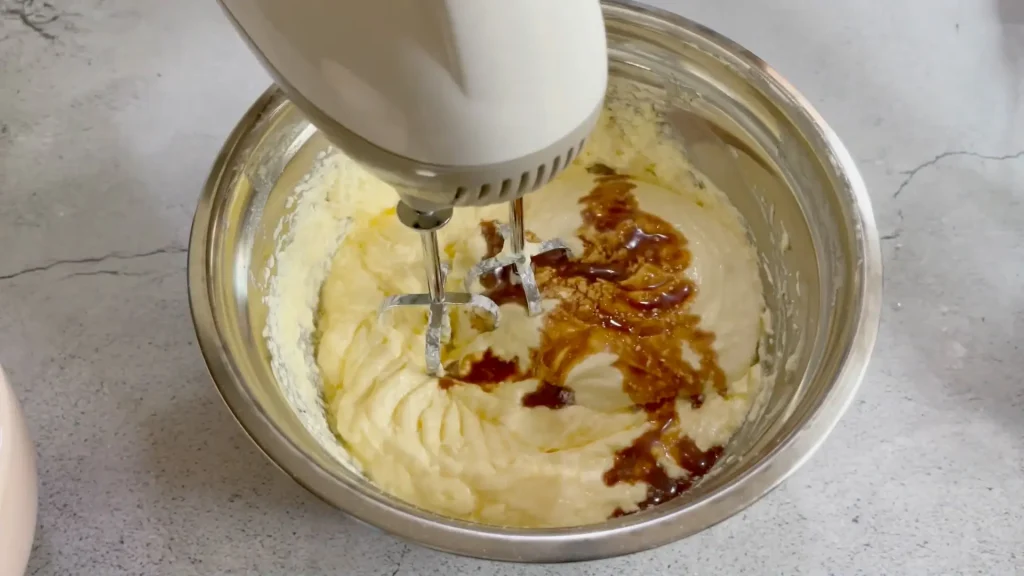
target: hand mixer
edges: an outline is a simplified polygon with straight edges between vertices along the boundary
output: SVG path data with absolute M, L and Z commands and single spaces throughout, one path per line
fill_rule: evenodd
M 381 307 L 421 305 L 429 309 L 426 352 L 427 370 L 435 376 L 441 373 L 440 353 L 450 305 L 470 306 L 497 321 L 498 307 L 483 295 L 445 290 L 446 267 L 441 261 L 436 232 L 450 220 L 454 207 L 509 202 L 509 223 L 502 227 L 507 253 L 476 265 L 468 280 L 513 265 L 532 314 L 541 312 L 541 298 L 525 248 L 522 196 L 546 184 L 575 158 L 599 116 L 607 83 L 607 59 L 603 18 L 598 0 L 219 0 L 254 52 L 292 100 L 334 144 L 396 188 L 400 199 L 396 214 L 402 223 L 421 233 L 428 293 L 390 296 Z M 566 249 L 563 243 L 549 239 L 539 250 Z

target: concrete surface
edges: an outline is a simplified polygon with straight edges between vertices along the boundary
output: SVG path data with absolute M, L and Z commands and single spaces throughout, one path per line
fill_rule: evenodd
M 874 361 L 855 404 L 819 453 L 782 487 L 739 516 L 684 542 L 632 557 L 584 565 L 519 567 L 456 558 L 411 546 L 356 524 L 303 491 L 261 457 L 232 420 L 211 385 L 195 343 L 185 292 L 185 246 L 194 202 L 219 145 L 240 114 L 269 82 L 210 0 L 0 0 L 0 359 L 23 403 L 40 452 L 41 521 L 29 574 L 508 574 L 1024 574 L 1024 358 L 1019 339 L 1024 335 L 1024 1 L 1020 0 L 663 0 L 656 3 L 680 11 L 733 37 L 772 63 L 812 101 L 843 138 L 863 169 L 885 239 L 886 310 Z

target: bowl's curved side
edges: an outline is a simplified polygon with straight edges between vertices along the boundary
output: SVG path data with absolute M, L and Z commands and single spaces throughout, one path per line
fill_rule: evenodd
M 35 454 L 20 407 L 0 368 L 0 576 L 17 576 L 23 574 L 26 568 L 35 532 L 37 509 L 37 474 Z
M 266 136 L 267 117 L 280 112 L 284 96 L 272 88 L 250 109 L 226 143 L 216 162 L 195 214 L 189 248 L 189 297 L 200 347 L 219 391 L 236 419 L 267 456 L 304 487 L 333 505 L 374 526 L 426 546 L 458 554 L 505 561 L 551 562 L 596 559 L 649 549 L 694 534 L 729 517 L 758 500 L 796 470 L 825 439 L 852 400 L 865 371 L 876 337 L 881 305 L 881 261 L 879 239 L 866 188 L 849 153 L 813 108 L 766 64 L 728 39 L 674 14 L 623 1 L 605 2 L 606 10 L 619 17 L 646 18 L 680 30 L 740 66 L 757 71 L 760 85 L 797 125 L 826 167 L 854 238 L 848 247 L 855 265 L 853 295 L 849 301 L 851 324 L 844 330 L 844 346 L 830 385 L 818 396 L 798 423 L 798 429 L 785 436 L 763 460 L 730 480 L 717 491 L 683 508 L 624 518 L 598 525 L 559 530 L 522 530 L 491 527 L 452 520 L 412 508 L 365 486 L 358 486 L 303 452 L 254 399 L 245 380 L 253 369 L 228 351 L 221 328 L 226 319 L 216 307 L 236 304 L 224 302 L 214 286 L 230 271 L 213 248 L 211 228 L 224 218 L 215 211 L 223 196 L 236 194 L 235 183 L 250 147 Z
M 849 312 L 853 320 L 846 328 L 846 347 L 838 352 L 841 360 L 832 385 L 813 407 L 813 413 L 804 421 L 801 429 L 776 448 L 768 459 L 732 483 L 726 497 L 711 497 L 705 502 L 719 504 L 728 503 L 735 513 L 757 500 L 792 474 L 822 444 L 852 401 L 866 371 L 876 339 L 881 315 L 883 270 L 880 241 L 869 194 L 855 161 L 837 135 L 808 100 L 767 63 L 742 46 L 722 35 L 677 14 L 630 0 L 602 0 L 612 12 L 628 11 L 663 26 L 686 31 L 734 67 L 748 69 L 758 82 L 758 89 L 765 93 L 815 150 L 821 163 L 825 165 L 838 201 L 846 213 L 844 224 L 852 228 L 854 238 L 849 247 L 856 272 L 851 279 L 855 286 Z

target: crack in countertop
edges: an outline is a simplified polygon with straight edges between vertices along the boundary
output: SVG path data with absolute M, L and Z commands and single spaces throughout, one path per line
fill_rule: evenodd
M 390 576 L 397 576 L 397 575 L 401 569 L 406 556 L 411 550 L 411 548 L 408 544 L 403 544 L 404 548 L 400 554 L 396 562 L 396 565 Z
M 896 212 L 899 219 L 899 223 L 893 231 L 880 237 L 880 240 L 887 241 L 897 239 L 901 237 L 903 230 L 904 214 L 902 208 Z
M 113 260 L 121 261 L 139 259 L 164 254 L 179 254 L 187 252 L 187 248 L 173 245 L 145 252 L 137 253 L 112 252 L 102 256 L 57 260 L 44 264 L 30 267 L 14 272 L 6 274 L 0 274 L 0 281 L 14 279 L 29 274 L 47 271 L 60 266 L 80 264 L 98 264 Z M 90 274 L 126 275 L 120 272 L 108 270 L 100 270 Z M 91 273 L 77 273 L 72 275 L 86 275 Z
M 47 30 L 46 26 L 59 20 L 63 14 L 58 12 L 55 6 L 49 2 L 34 0 L 6 0 L 0 6 L 0 16 L 16 18 L 27 28 L 48 42 L 53 42 L 59 39 L 57 35 Z
M 1024 150 L 1001 156 L 995 156 L 985 155 L 969 151 L 950 151 L 944 152 L 917 166 L 910 170 L 902 172 L 906 176 L 900 184 L 893 195 L 893 198 L 898 197 L 910 183 L 918 173 L 924 169 L 935 165 L 945 159 L 952 157 L 964 156 L 993 161 L 1003 161 L 1024 158 Z

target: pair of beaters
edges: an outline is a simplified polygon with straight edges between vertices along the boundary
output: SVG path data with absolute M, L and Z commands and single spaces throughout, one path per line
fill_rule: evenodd
M 532 259 L 534 255 L 557 250 L 570 252 L 568 246 L 558 238 L 545 241 L 531 255 L 526 252 L 523 200 L 520 196 L 510 202 L 508 223 L 500 226 L 499 231 L 504 240 L 504 250 L 499 254 L 477 263 L 467 275 L 464 292 L 449 292 L 444 289 L 448 267 L 441 261 L 437 233 L 451 218 L 454 209 L 448 208 L 427 212 L 418 211 L 404 202 L 399 203 L 396 214 L 402 223 L 418 232 L 421 238 L 428 293 L 395 295 L 388 298 L 381 304 L 381 313 L 398 306 L 424 306 L 428 308 L 428 323 L 425 335 L 426 342 L 425 351 L 426 366 L 428 373 L 434 376 L 441 376 L 441 347 L 448 333 L 448 307 L 453 306 L 469 306 L 476 312 L 488 316 L 494 327 L 499 321 L 499 306 L 485 295 L 471 293 L 471 289 L 478 279 L 489 274 L 495 274 L 507 267 L 513 267 L 512 279 L 521 285 L 525 297 L 528 313 L 532 316 L 542 312 L 542 296 L 533 272 Z

